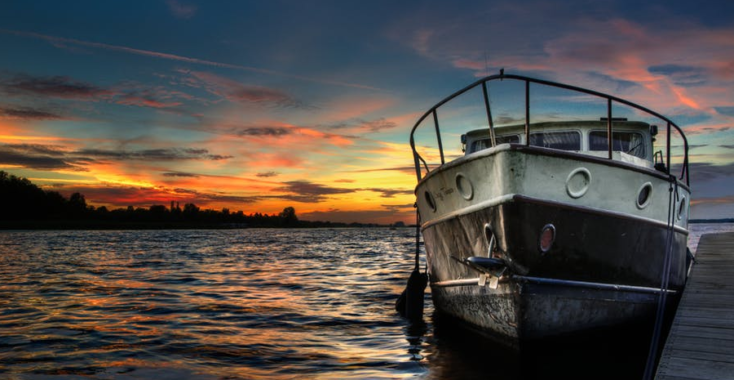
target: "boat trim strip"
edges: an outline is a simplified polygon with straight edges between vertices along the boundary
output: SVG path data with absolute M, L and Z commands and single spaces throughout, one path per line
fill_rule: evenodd
M 618 291 L 642 293 L 657 294 L 661 292 L 660 288 L 645 287 L 639 286 L 602 283 L 544 278 L 528 276 L 513 275 L 509 277 L 504 277 L 500 279 L 500 283 L 509 282 L 516 282 L 531 283 L 543 285 L 559 286 L 583 288 L 602 290 Z M 442 287 L 471 286 L 479 286 L 480 278 L 476 278 L 440 281 L 432 283 L 431 286 Z M 667 289 L 665 293 L 672 294 L 678 294 L 676 290 Z

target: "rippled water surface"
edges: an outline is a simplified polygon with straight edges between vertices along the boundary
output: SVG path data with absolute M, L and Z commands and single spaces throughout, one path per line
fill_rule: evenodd
M 416 377 L 437 379 L 493 377 L 499 379 L 519 378 L 545 370 L 562 372 L 588 359 L 568 357 L 589 351 L 588 347 L 568 347 L 558 355 L 558 347 L 541 347 L 526 357 L 511 352 L 465 329 L 454 329 L 454 323 L 437 320 L 427 294 L 425 324 L 410 325 L 394 313 L 394 300 L 403 288 L 412 265 L 415 240 L 412 229 L 227 230 L 123 231 L 0 231 L 0 377 L 15 379 L 124 379 L 395 378 Z M 593 358 L 611 358 L 610 368 L 621 359 L 638 363 L 638 343 L 623 350 L 637 356 L 618 358 L 602 350 Z

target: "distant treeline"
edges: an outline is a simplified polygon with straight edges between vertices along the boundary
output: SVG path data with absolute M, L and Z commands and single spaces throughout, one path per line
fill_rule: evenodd
M 73 193 L 68 199 L 58 192 L 43 190 L 26 178 L 18 177 L 0 170 L 0 228 L 21 228 L 25 229 L 38 228 L 235 228 L 258 227 L 374 227 L 379 225 L 354 223 L 350 224 L 299 220 L 293 207 L 286 207 L 281 213 L 272 215 L 257 213 L 246 215 L 241 211 L 233 212 L 225 208 L 220 211 L 200 208 L 193 203 L 185 203 L 182 208 L 178 203 L 171 202 L 170 207 L 163 205 L 153 205 L 147 208 L 129 206 L 124 208 L 110 210 L 104 206 L 98 207 L 87 205 L 84 195 L 79 193 Z

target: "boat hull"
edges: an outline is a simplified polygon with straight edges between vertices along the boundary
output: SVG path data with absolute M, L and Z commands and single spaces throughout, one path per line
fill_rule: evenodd
M 665 258 L 669 254 L 668 299 L 674 301 L 685 283 L 687 230 L 680 224 L 670 226 L 664 221 L 639 214 L 651 210 L 642 210 L 637 214 L 589 206 L 574 198 L 564 199 L 523 195 L 497 187 L 499 193 L 486 192 L 486 199 L 472 199 L 473 203 L 463 208 L 455 207 L 423 223 L 422 231 L 426 249 L 433 301 L 438 311 L 465 321 L 497 336 L 514 340 L 533 339 L 580 332 L 590 329 L 614 326 L 653 317 L 659 297 Z M 452 167 L 422 183 L 418 191 L 430 192 L 435 183 L 445 183 L 459 172 L 471 178 L 479 178 L 470 165 L 491 168 L 495 174 L 503 174 L 491 161 L 504 162 L 508 160 L 487 156 L 485 162 L 470 162 Z M 482 273 L 463 262 L 466 258 L 478 256 L 502 259 L 507 267 L 495 289 L 481 277 Z M 541 230 L 549 224 L 555 227 L 555 239 L 550 249 L 544 253 L 539 246 Z M 486 225 L 490 225 L 497 243 L 495 249 L 490 255 L 485 231 Z M 613 167 L 604 169 L 618 177 L 624 177 L 626 168 Z M 653 181 L 657 188 L 665 187 L 666 181 L 652 177 L 644 181 Z M 666 201 L 663 193 L 658 191 L 658 205 Z M 560 171 L 573 171 L 574 166 L 564 169 L 561 161 Z M 508 189 L 525 187 L 506 183 Z M 525 169 L 516 165 L 511 169 L 515 172 Z M 601 188 L 594 196 L 605 197 Z M 514 176 L 520 182 L 527 176 Z

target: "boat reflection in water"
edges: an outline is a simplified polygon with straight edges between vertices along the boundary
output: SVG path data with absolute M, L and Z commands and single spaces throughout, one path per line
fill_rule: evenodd
M 526 77 L 500 74 L 479 80 L 438 103 L 421 117 L 410 134 L 418 183 L 415 190 L 433 301 L 437 311 L 468 323 L 517 347 L 526 341 L 585 332 L 653 319 L 658 305 L 674 305 L 686 280 L 689 197 L 687 142 L 680 128 L 666 117 L 621 98 L 571 86 Z
M 615 379 L 642 378 L 652 326 L 648 324 L 629 325 L 622 329 L 600 330 L 587 334 L 530 341 L 515 349 L 508 349 L 507 345 L 459 321 L 440 313 L 434 313 L 428 326 L 421 322 L 413 323 L 406 328 L 406 337 L 411 345 L 410 352 L 413 357 L 422 361 L 427 368 L 427 379 L 484 379 L 507 380 L 555 378 L 572 379 Z

